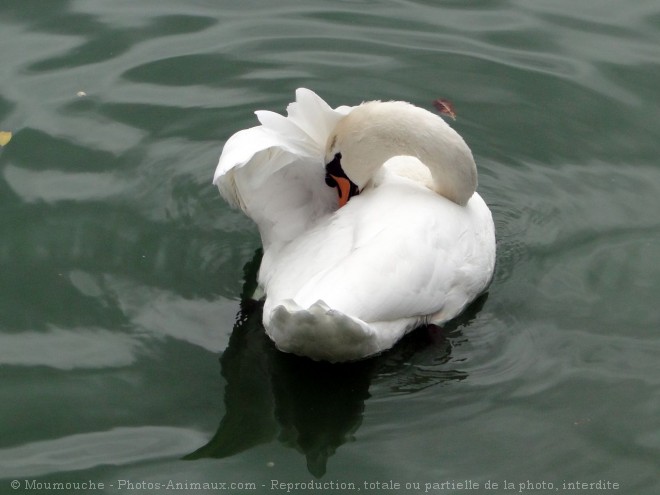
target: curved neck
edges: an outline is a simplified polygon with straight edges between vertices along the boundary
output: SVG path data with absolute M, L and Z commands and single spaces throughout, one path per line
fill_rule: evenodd
M 465 205 L 477 188 L 477 170 L 471 151 L 459 134 L 455 131 L 439 116 L 410 104 L 401 102 L 369 102 L 355 108 L 345 119 L 345 130 L 351 139 L 343 143 L 342 152 L 345 163 L 352 162 L 351 169 L 346 171 L 360 188 L 364 187 L 386 160 L 396 156 L 412 156 L 418 159 L 430 170 L 433 181 L 432 190 L 460 205 Z
M 435 192 L 460 205 L 465 205 L 476 190 L 477 184 L 477 173 L 476 166 L 471 152 L 460 136 L 452 130 L 451 134 L 445 131 L 452 129 L 448 128 L 442 133 L 435 133 L 424 136 L 423 132 L 412 133 L 408 136 L 401 136 L 399 143 L 385 144 L 381 143 L 380 151 L 375 158 L 381 165 L 391 158 L 397 156 L 411 156 L 416 158 L 428 168 L 433 179 L 432 188 Z

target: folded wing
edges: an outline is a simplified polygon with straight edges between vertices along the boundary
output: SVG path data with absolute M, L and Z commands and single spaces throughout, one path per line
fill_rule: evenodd
M 242 209 L 258 226 L 265 248 L 273 244 L 285 244 L 310 228 L 322 216 L 336 209 L 336 193 L 325 185 L 324 154 L 328 136 L 339 120 L 350 111 L 350 107 L 340 107 L 334 110 L 311 90 L 297 89 L 295 102 L 288 105 L 286 117 L 270 111 L 255 112 L 261 125 L 238 132 L 229 138 L 225 145 L 216 170 L 213 181 L 226 201 L 233 206 Z

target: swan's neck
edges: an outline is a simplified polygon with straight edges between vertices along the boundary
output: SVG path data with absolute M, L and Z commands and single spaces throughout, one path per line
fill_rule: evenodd
M 429 133 L 424 140 L 413 141 L 415 136 L 420 137 L 419 133 L 410 137 L 410 145 L 407 150 L 400 150 L 398 154 L 412 155 L 420 160 L 430 170 L 433 181 L 432 189 L 439 194 L 460 205 L 465 205 L 476 190 L 477 184 L 477 174 L 476 165 L 471 152 L 465 141 L 438 116 L 435 128 L 440 124 L 445 128 L 440 132 Z
M 477 182 L 476 166 L 470 149 L 461 137 L 440 117 L 425 110 L 403 102 L 370 102 L 357 107 L 339 125 L 345 125 L 351 139 L 344 140 L 343 161 L 351 169 L 345 168 L 346 172 L 362 189 L 385 162 L 394 156 L 412 156 L 420 160 L 430 171 L 433 180 L 430 187 L 439 194 L 461 205 L 465 205 L 476 190 Z

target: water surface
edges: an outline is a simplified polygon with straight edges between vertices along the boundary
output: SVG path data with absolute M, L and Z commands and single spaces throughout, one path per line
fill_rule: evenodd
M 607 481 L 620 484 L 618 493 L 652 495 L 660 490 L 657 467 L 660 456 L 660 309 L 660 181 L 657 89 L 660 85 L 660 6 L 656 1 L 445 1 L 191 2 L 5 1 L 0 15 L 0 130 L 14 133 L 0 155 L 0 492 L 10 491 L 11 480 L 47 482 L 95 481 L 110 493 L 120 490 L 119 479 L 154 484 L 232 482 L 251 492 L 272 492 L 272 482 L 338 481 L 366 489 L 379 480 L 401 483 L 398 493 L 421 493 L 428 482 L 432 493 L 466 492 L 440 483 L 467 480 L 481 485 L 470 493 L 505 493 L 505 482 L 554 485 L 534 493 L 572 493 L 565 483 Z M 498 239 L 497 274 L 488 292 L 442 332 L 416 331 L 388 353 L 368 361 L 342 366 L 321 365 L 278 353 L 263 334 L 259 305 L 248 300 L 260 254 L 258 234 L 247 218 L 225 206 L 210 182 L 222 144 L 236 130 L 255 125 L 254 109 L 282 111 L 300 85 L 313 89 L 333 105 L 356 104 L 366 99 L 403 99 L 428 108 L 435 97 L 450 98 L 458 112 L 454 125 L 474 150 L 480 173 L 479 191 L 494 212 Z M 497 491 L 484 489 L 488 481 L 500 483 Z

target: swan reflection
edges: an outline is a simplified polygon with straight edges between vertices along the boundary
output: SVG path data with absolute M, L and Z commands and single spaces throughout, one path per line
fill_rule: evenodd
M 262 304 L 247 297 L 256 286 L 256 276 L 261 254 L 259 250 L 245 268 L 245 282 L 240 309 L 228 346 L 220 359 L 221 373 L 226 382 L 225 399 L 226 411 L 213 438 L 205 445 L 189 455 L 185 459 L 224 458 L 275 440 L 302 453 L 306 458 L 308 471 L 318 478 L 325 474 L 328 460 L 342 444 L 351 441 L 361 424 L 366 401 L 370 396 L 370 388 L 375 384 L 394 393 L 410 393 L 446 381 L 465 379 L 466 373 L 448 368 L 453 340 L 461 339 L 457 327 L 473 317 L 484 302 L 484 298 L 470 308 L 464 317 L 441 331 L 436 328 L 419 329 L 402 340 L 394 349 L 374 358 L 351 363 L 331 364 L 280 352 L 265 334 L 262 324 Z

